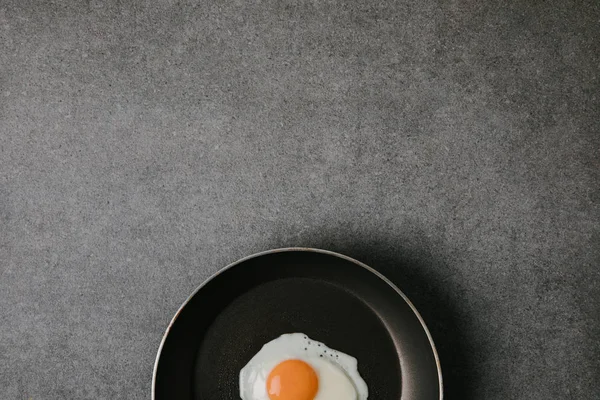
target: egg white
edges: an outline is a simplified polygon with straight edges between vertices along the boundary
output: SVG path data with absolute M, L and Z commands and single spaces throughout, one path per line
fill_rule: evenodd
M 356 358 L 330 348 L 320 342 L 315 341 L 301 333 L 294 333 L 283 335 L 265 344 L 262 348 L 242 369 L 239 376 L 240 396 L 243 400 L 268 400 L 266 382 L 269 374 L 274 367 L 285 360 L 296 359 L 306 362 L 314 369 L 319 378 L 319 389 L 314 400 L 328 400 L 332 398 L 340 400 L 366 400 L 368 396 L 368 387 L 358 372 Z

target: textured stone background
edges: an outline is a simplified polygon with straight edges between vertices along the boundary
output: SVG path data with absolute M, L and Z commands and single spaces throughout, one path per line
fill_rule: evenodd
M 476 1 L 472 0 L 296 1 L 29 1 L 3 0 L 0 11 L 0 399 L 148 399 L 152 368 L 160 338 L 173 313 L 199 283 L 224 265 L 250 253 L 280 246 L 314 246 L 344 252 L 376 267 L 392 278 L 422 311 L 440 348 L 449 399 L 597 399 L 600 392 L 600 4 L 596 1 Z

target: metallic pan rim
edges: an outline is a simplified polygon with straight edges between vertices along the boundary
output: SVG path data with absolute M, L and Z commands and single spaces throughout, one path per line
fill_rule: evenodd
M 402 291 L 386 277 L 371 267 L 357 260 L 342 254 L 327 250 L 313 248 L 293 247 L 287 247 L 259 252 L 245 257 L 226 266 L 215 273 L 198 286 L 194 292 L 189 296 L 179 308 L 174 316 L 171 320 L 163 336 L 159 346 L 153 369 L 152 383 L 151 400 L 155 400 L 156 379 L 159 360 L 161 355 L 164 344 L 169 333 L 180 313 L 189 302 L 206 284 L 225 271 L 250 259 L 270 254 L 277 253 L 295 251 L 299 251 L 319 253 L 334 256 L 351 262 L 369 271 L 378 277 L 398 293 L 409 306 L 420 322 L 427 336 L 434 354 L 439 380 L 439 389 L 440 395 L 439 400 L 443 400 L 443 383 L 441 367 L 438 353 L 429 330 L 420 314 L 412 303 Z

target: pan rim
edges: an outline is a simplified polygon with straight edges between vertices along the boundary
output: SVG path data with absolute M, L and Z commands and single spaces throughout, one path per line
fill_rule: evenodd
M 310 252 L 324 254 L 340 258 L 353 263 L 363 268 L 372 273 L 396 291 L 408 305 L 418 319 L 423 329 L 426 334 L 434 356 L 437 371 L 439 388 L 439 400 L 443 400 L 443 380 L 439 356 L 434 342 L 430 332 L 424 320 L 414 305 L 402 291 L 392 282 L 386 277 L 371 267 L 357 260 L 343 254 L 328 250 L 315 248 L 303 247 L 286 247 L 262 251 L 249 255 L 227 265 L 216 272 L 202 282 L 186 299 L 178 309 L 170 321 L 162 337 L 155 360 L 153 369 L 151 395 L 151 400 L 155 400 L 156 392 L 156 381 L 158 366 L 163 347 L 170 332 L 174 324 L 182 311 L 195 295 L 207 284 L 222 273 L 239 264 L 251 259 L 265 255 L 277 253 L 296 251 Z

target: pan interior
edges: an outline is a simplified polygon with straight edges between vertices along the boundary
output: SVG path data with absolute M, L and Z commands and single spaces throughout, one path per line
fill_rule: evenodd
M 396 349 L 387 330 L 376 314 L 351 292 L 319 280 L 308 278 L 280 279 L 257 286 L 236 299 L 219 314 L 204 336 L 198 352 L 195 368 L 194 399 L 239 399 L 238 377 L 241 369 L 260 349 L 266 343 L 284 333 L 301 332 L 335 349 L 353 356 L 358 359 L 359 372 L 369 387 L 369 397 L 384 400 L 397 400 L 400 396 L 400 366 Z

